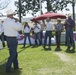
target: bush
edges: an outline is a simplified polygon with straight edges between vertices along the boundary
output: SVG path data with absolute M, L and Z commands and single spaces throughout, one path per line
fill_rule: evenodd
M 52 31 L 52 37 L 56 36 L 55 35 L 55 31 Z

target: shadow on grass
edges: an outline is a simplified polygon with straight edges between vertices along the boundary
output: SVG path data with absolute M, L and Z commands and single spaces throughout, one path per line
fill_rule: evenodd
M 21 75 L 21 71 L 17 70 L 16 72 L 16 70 L 12 73 L 6 73 L 5 71 L 6 63 L 2 63 L 4 64 L 0 64 L 0 75 Z
M 1 64 L 7 60 L 8 58 L 3 59 L 5 60 L 0 61 L 0 65 Z
M 58 46 L 56 44 L 52 44 L 51 46 Z M 64 44 L 60 44 L 60 46 L 67 46 Z
M 41 50 L 47 51 L 51 51 L 53 49 L 49 48 L 44 48 Z
M 31 46 L 29 46 L 29 45 L 25 47 L 21 47 L 21 49 L 25 49 Z
M 21 47 L 20 51 L 17 52 L 19 53 L 25 50 L 31 46 L 27 46 L 25 47 Z
M 31 48 L 35 48 L 40 47 L 40 45 L 36 45 L 34 43 L 31 47 Z
M 55 51 L 62 51 L 62 49 L 60 48 L 55 48 Z
M 64 52 L 69 53 L 75 53 L 75 50 L 67 50 Z

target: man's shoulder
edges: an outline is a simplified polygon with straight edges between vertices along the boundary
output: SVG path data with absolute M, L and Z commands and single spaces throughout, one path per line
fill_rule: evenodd
M 74 21 L 74 19 L 72 19 L 70 20 Z
M 7 17 L 4 21 L 4 22 L 8 21 L 12 21 L 13 22 L 15 20 L 8 18 Z

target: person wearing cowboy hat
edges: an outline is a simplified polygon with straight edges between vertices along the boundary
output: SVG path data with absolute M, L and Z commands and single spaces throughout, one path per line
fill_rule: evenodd
M 57 24 L 55 26 L 56 36 L 56 40 L 57 48 L 55 49 L 60 50 L 60 41 L 61 33 L 63 29 L 61 22 L 61 19 L 59 17 L 57 20 Z
M 8 10 L 6 13 L 7 17 L 4 21 L 3 23 L 4 31 L 4 35 L 6 36 L 6 40 L 9 50 L 9 55 L 10 55 L 6 64 L 6 72 L 10 73 L 11 71 L 12 73 L 11 67 L 12 69 L 12 62 L 14 67 L 15 71 L 17 69 L 19 69 L 18 61 L 17 56 L 18 58 L 17 47 L 18 42 L 17 39 L 18 31 L 22 30 L 22 26 L 20 22 L 19 21 L 15 21 L 17 20 L 12 16 L 16 14 L 12 11 L 12 9 Z
M 71 18 L 71 14 L 68 14 L 67 20 L 66 18 L 64 25 L 66 30 L 66 37 L 67 49 L 66 51 L 70 51 L 70 47 L 72 46 L 72 51 L 75 51 L 75 44 L 74 40 L 73 29 L 75 25 L 75 21 Z

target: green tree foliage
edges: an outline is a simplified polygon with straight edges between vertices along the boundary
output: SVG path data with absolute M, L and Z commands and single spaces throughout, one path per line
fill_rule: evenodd
M 31 13 L 33 15 L 39 11 L 40 5 L 39 0 L 20 0 L 21 2 L 21 6 L 20 4 L 21 9 L 21 13 L 24 17 L 26 14 L 27 13 Z M 47 7 L 44 7 L 48 10 L 46 11 L 51 11 L 56 12 L 60 10 L 62 11 L 65 7 L 67 11 L 68 10 L 70 9 L 66 8 L 68 3 L 72 3 L 72 0 L 45 0 L 41 0 L 41 3 L 44 3 L 46 1 L 46 3 Z M 16 0 L 15 5 L 17 8 L 17 10 L 16 10 L 18 14 L 19 10 L 19 2 L 17 1 Z
M 30 13 L 34 14 L 39 11 L 39 0 L 20 0 L 21 2 L 21 7 L 20 5 L 21 9 L 21 12 L 24 17 L 26 14 L 26 13 Z M 17 1 L 15 1 L 15 5 L 17 8 L 16 12 L 17 12 L 18 15 L 19 11 L 19 2 Z

